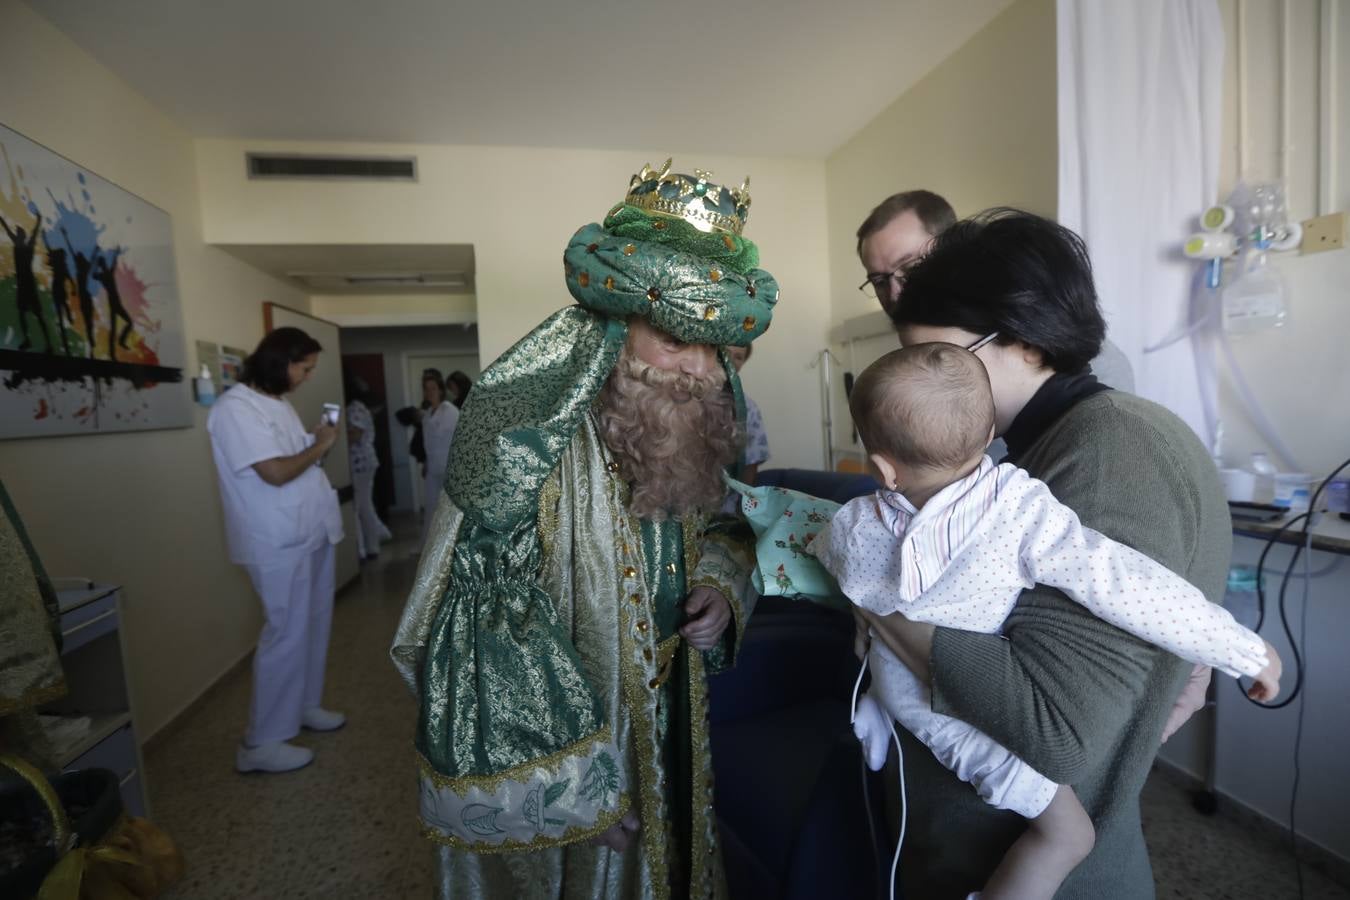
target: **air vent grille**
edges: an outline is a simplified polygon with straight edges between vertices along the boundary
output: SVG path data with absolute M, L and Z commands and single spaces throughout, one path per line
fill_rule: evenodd
M 417 157 L 375 157 L 326 155 L 322 156 L 258 153 L 247 153 L 248 176 L 252 179 L 331 179 L 352 180 L 417 181 Z

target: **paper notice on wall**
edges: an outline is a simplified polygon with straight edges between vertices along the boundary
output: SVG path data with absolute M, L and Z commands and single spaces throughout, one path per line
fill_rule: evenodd
M 220 355 L 220 382 L 222 391 L 238 383 L 242 374 L 243 363 L 249 353 L 241 349 L 222 345 Z

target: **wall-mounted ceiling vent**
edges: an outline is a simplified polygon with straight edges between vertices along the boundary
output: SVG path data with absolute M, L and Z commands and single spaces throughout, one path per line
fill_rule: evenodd
M 467 285 L 465 274 L 460 272 L 444 272 L 440 273 L 394 274 L 364 274 L 343 276 L 348 285 L 354 287 L 414 287 L 437 288 L 461 288 Z
M 400 181 L 417 181 L 417 157 L 309 155 L 263 153 L 246 153 L 248 175 L 249 179 L 318 179 Z
M 382 290 L 425 292 L 434 291 L 461 292 L 469 286 L 469 280 L 466 273 L 455 271 L 421 272 L 370 272 L 348 273 L 292 271 L 286 273 L 310 289 L 338 292 Z

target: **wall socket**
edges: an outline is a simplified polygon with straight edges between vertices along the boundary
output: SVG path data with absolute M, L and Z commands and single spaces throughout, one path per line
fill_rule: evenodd
M 1300 249 L 1303 255 L 1344 248 L 1346 239 L 1346 213 L 1337 212 L 1307 220 L 1302 223 L 1303 233 Z

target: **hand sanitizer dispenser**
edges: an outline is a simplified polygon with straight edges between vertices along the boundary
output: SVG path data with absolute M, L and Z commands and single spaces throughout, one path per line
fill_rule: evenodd
M 216 396 L 214 385 L 208 365 L 202 363 L 199 376 L 194 379 L 194 388 L 197 402 L 204 406 L 209 406 L 213 403 Z

